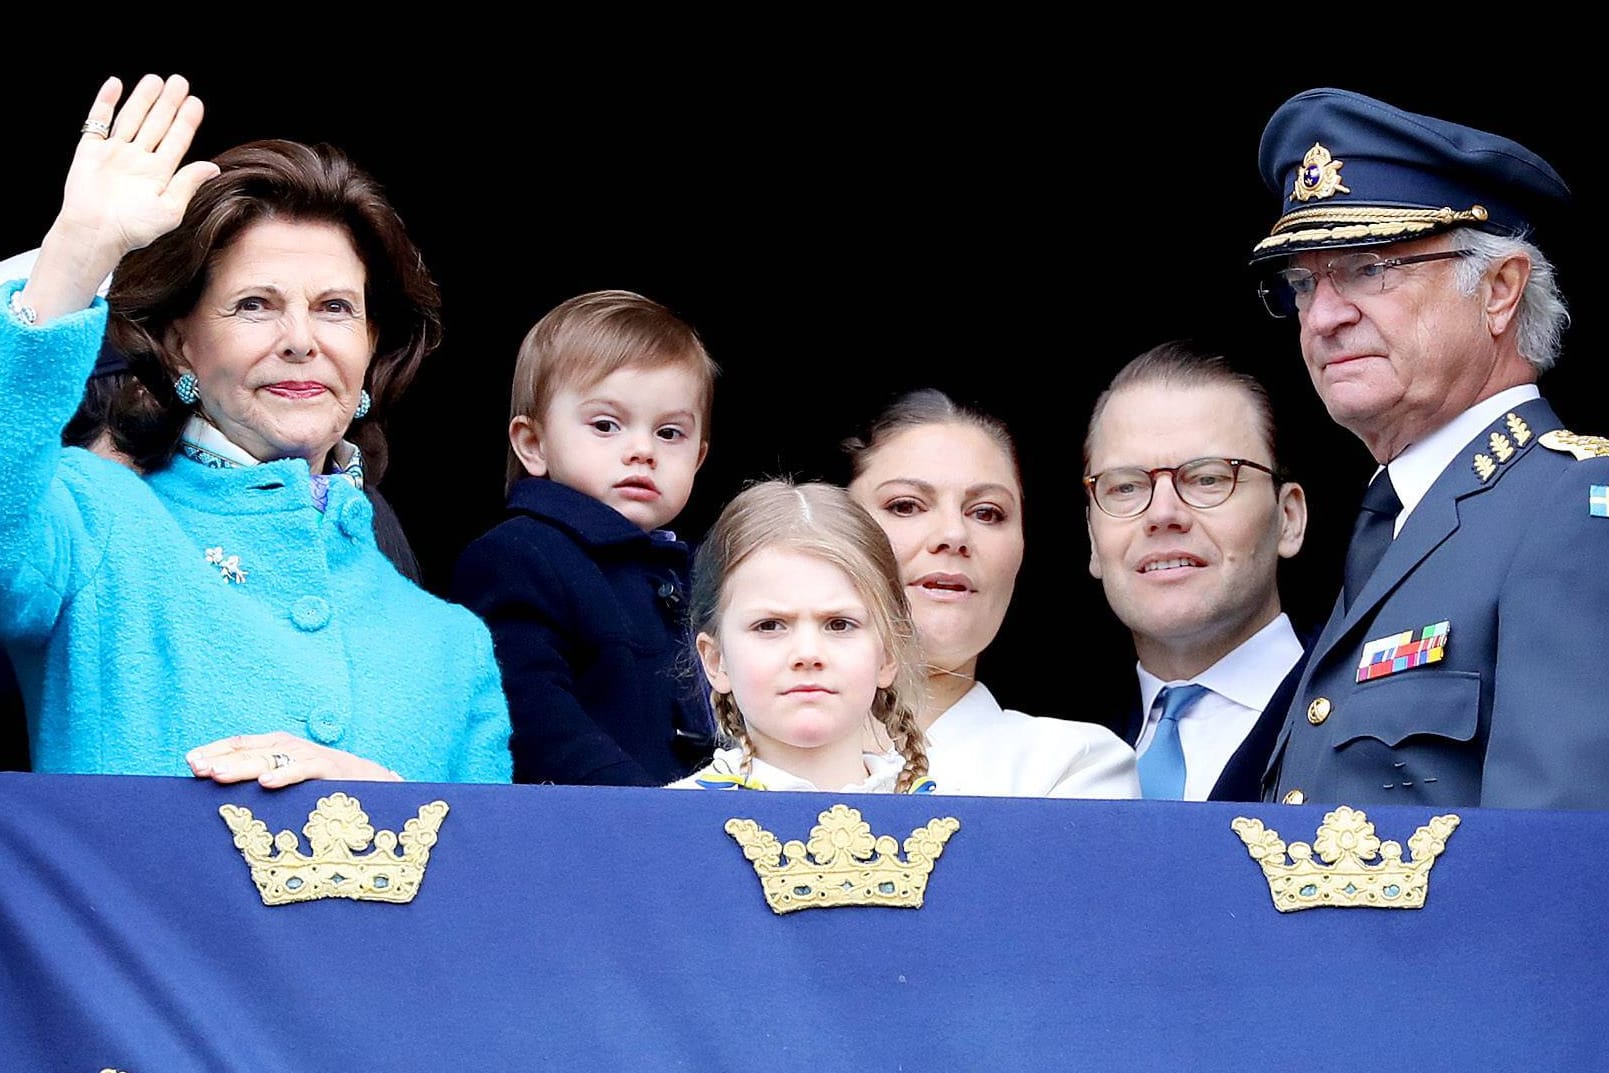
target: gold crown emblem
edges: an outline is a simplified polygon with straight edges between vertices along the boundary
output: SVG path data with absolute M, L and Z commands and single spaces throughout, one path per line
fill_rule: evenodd
M 1277 832 L 1266 829 L 1260 820 L 1238 817 L 1230 824 L 1265 873 L 1276 910 L 1290 912 L 1323 906 L 1393 908 L 1420 908 L 1426 902 L 1429 872 L 1461 818 L 1455 815 L 1436 816 L 1415 831 L 1408 843 L 1414 859 L 1403 861 L 1401 845 L 1394 841 L 1381 842 L 1364 813 L 1344 806 L 1326 814 L 1313 845 L 1296 841 L 1287 848 Z M 1376 864 L 1369 863 L 1378 855 L 1382 859 Z
M 439 800 L 420 806 L 417 818 L 408 819 L 400 836 L 390 830 L 375 831 L 357 799 L 339 792 L 320 799 L 303 829 L 312 852 L 301 854 L 296 835 L 288 829 L 271 838 L 267 827 L 246 808 L 225 804 L 218 811 L 234 834 L 234 843 L 251 869 L 251 874 L 265 905 L 277 905 L 331 898 L 344 898 L 399 903 L 410 902 L 416 894 L 448 805 Z M 373 852 L 363 853 L 373 842 Z
M 874 836 L 858 810 L 838 804 L 821 813 L 807 844 L 794 840 L 784 844 L 753 820 L 732 818 L 724 828 L 738 842 L 760 879 L 767 902 L 777 915 L 804 909 L 845 906 L 922 907 L 929 875 L 945 844 L 961 824 L 953 817 L 932 820 L 904 840 L 905 861 L 896 856 L 900 845 L 891 835 Z

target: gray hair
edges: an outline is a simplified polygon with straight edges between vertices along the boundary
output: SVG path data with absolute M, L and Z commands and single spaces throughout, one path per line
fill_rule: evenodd
M 1554 266 L 1538 248 L 1524 238 L 1502 236 L 1464 227 L 1451 233 L 1456 247 L 1473 250 L 1475 255 L 1459 260 L 1456 279 L 1462 294 L 1473 294 L 1486 270 L 1497 261 L 1516 253 L 1526 254 L 1531 264 L 1531 273 L 1519 303 L 1514 323 L 1515 344 L 1519 352 L 1539 374 L 1548 371 L 1556 363 L 1561 347 L 1562 335 L 1571 318 L 1557 283 Z

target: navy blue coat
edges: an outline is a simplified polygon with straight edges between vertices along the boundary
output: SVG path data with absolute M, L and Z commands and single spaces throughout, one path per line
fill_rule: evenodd
M 710 719 L 702 674 L 696 672 L 683 622 L 690 551 L 685 543 L 648 533 L 614 509 L 582 493 L 545 478 L 527 478 L 516 484 L 508 499 L 508 518 L 469 545 L 456 561 L 451 596 L 484 618 L 492 633 L 514 728 L 511 740 L 515 782 L 662 786 L 691 772 L 708 758 Z
M 1534 400 L 1517 407 L 1477 436 L 1444 471 L 1408 518 L 1348 612 L 1338 602 L 1312 651 L 1264 782 L 1267 799 L 1322 803 L 1609 809 L 1609 695 L 1604 686 L 1609 637 L 1609 518 L 1591 514 L 1593 486 L 1609 486 L 1609 457 L 1578 458 L 1541 442 L 1560 422 L 1545 401 Z M 1416 637 L 1445 621 L 1448 635 L 1440 657 L 1358 683 L 1358 668 L 1367 644 L 1408 632 Z
M 1262 801 L 1264 772 L 1306 664 L 1308 649 L 1304 647 L 1303 653 L 1277 687 L 1266 707 L 1226 764 L 1208 797 L 1211 801 Z M 1121 734 L 1126 744 L 1134 746 L 1145 723 L 1137 691 Z

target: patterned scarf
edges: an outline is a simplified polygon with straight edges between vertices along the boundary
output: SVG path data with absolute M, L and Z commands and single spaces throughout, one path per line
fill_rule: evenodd
M 181 435 L 179 450 L 187 458 L 209 468 L 232 468 L 258 465 L 262 463 L 227 438 L 217 427 L 198 415 L 190 418 Z M 313 505 L 322 513 L 327 507 L 330 480 L 341 480 L 362 491 L 363 486 L 363 471 L 361 453 L 356 445 L 342 440 L 329 452 L 324 473 L 311 475 L 311 492 Z

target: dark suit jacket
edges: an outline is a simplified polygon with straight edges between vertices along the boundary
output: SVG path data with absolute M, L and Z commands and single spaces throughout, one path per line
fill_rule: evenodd
M 4 649 L 0 647 L 0 770 L 29 771 L 29 746 L 24 706 L 11 662 Z
M 707 757 L 709 720 L 702 675 L 694 672 L 682 615 L 690 549 L 683 543 L 651 536 L 608 505 L 546 478 L 525 478 L 511 490 L 508 518 L 466 547 L 455 567 L 451 596 L 484 618 L 492 633 L 510 707 L 515 782 L 662 786 L 687 774 Z
M 373 528 L 378 548 L 401 574 L 418 584 L 422 584 L 422 573 L 415 553 L 402 528 L 401 523 L 394 509 L 375 487 L 364 487 L 373 509 Z
M 1285 719 L 1307 660 L 1308 648 L 1304 642 L 1304 652 L 1277 687 L 1268 704 L 1223 769 L 1207 800 L 1216 801 L 1262 801 L 1264 775 L 1278 735 Z M 1122 735 L 1123 740 L 1133 748 L 1145 723 L 1137 688 Z
M 1605 690 L 1605 654 L 1609 649 L 1609 518 L 1591 514 L 1593 489 L 1609 486 L 1609 456 L 1578 460 L 1571 451 L 1543 446 L 1543 434 L 1560 426 L 1545 400 L 1527 402 L 1486 428 L 1448 466 L 1408 518 L 1349 611 L 1336 606 L 1315 645 L 1271 761 L 1267 799 L 1323 803 L 1602 809 L 1609 806 L 1609 694 Z M 1442 622 L 1449 624 L 1440 659 L 1411 666 L 1403 659 L 1393 673 L 1359 682 L 1357 671 L 1368 643 L 1405 634 L 1415 637 Z M 1599 442 L 1580 449 L 1609 453 L 1609 444 Z

